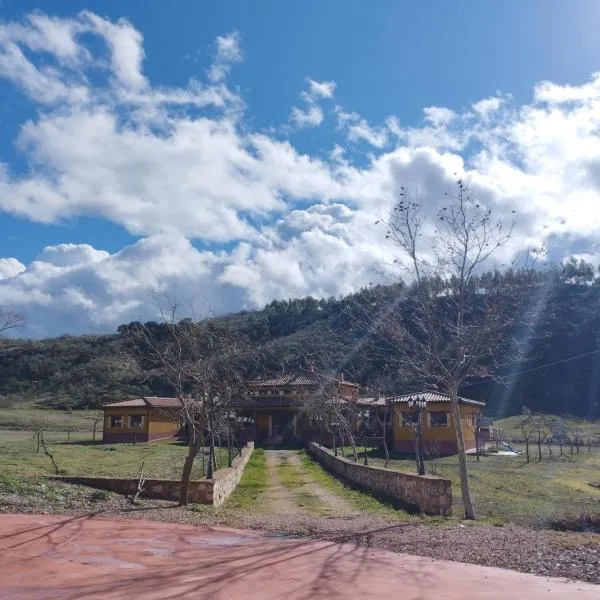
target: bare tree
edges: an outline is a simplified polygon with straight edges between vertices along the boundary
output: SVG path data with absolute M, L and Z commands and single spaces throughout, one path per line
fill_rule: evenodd
M 530 445 L 536 430 L 536 425 L 531 411 L 525 407 L 523 407 L 523 414 L 519 424 L 520 426 L 522 437 L 526 447 L 526 463 L 529 464 L 530 460 Z
M 206 477 L 211 478 L 216 467 L 215 440 L 225 429 L 226 420 L 232 416 L 236 399 L 245 394 L 244 381 L 238 361 L 246 349 L 239 335 L 235 335 L 226 322 L 213 319 L 207 319 L 197 322 L 187 319 L 180 321 L 176 318 L 178 306 L 171 303 L 167 308 L 161 307 L 163 321 L 158 335 L 150 326 L 137 323 L 129 333 L 133 343 L 132 348 L 140 360 L 150 360 L 157 364 L 172 385 L 182 404 L 181 415 L 187 435 L 188 450 L 183 466 L 180 487 L 180 505 L 187 505 L 189 484 L 195 458 L 208 441 L 209 453 Z
M 323 429 L 333 436 L 334 446 L 336 452 L 336 442 L 341 439 L 343 448 L 343 442 L 346 438 L 351 445 L 353 460 L 357 463 L 358 457 L 356 446 L 355 433 L 359 418 L 359 407 L 356 399 L 346 397 L 341 394 L 336 371 L 322 367 L 314 371 L 313 376 L 317 383 L 314 391 L 307 397 L 304 408 L 308 416 L 318 421 Z
M 0 336 L 6 332 L 12 329 L 23 327 L 25 322 L 23 315 L 19 313 L 6 308 L 0 307 Z
M 41 445 L 43 449 L 44 453 L 50 460 L 53 466 L 56 475 L 61 475 L 61 470 L 53 452 L 49 450 L 43 435 L 43 429 L 40 432 L 40 437 Z
M 550 430 L 549 423 L 545 415 L 534 415 L 535 438 L 538 451 L 538 462 L 542 462 L 543 458 L 542 445 L 547 441 L 550 434 Z
M 382 306 L 380 313 L 370 318 L 371 327 L 393 344 L 398 372 L 408 380 L 417 381 L 449 396 L 456 430 L 461 489 L 466 519 L 472 519 L 476 516 L 471 496 L 458 392 L 468 380 L 490 375 L 496 353 L 501 345 L 507 326 L 504 298 L 492 281 L 483 289 L 478 279 L 495 252 L 505 245 L 511 237 L 514 220 L 507 224 L 493 219 L 491 209 L 484 207 L 472 198 L 466 185 L 459 179 L 454 196 L 446 196 L 436 216 L 428 217 L 425 213 L 426 203 L 419 197 L 413 198 L 403 190 L 387 223 L 387 237 L 401 251 L 396 263 L 407 271 L 411 284 L 403 297 Z
M 36 453 L 40 452 L 42 437 L 45 430 L 49 429 L 49 421 L 45 419 L 33 418 L 29 423 L 29 427 L 33 433 L 33 438 L 36 444 Z
M 103 420 L 104 414 L 102 410 L 100 410 L 96 412 L 90 417 L 92 421 L 92 441 L 95 441 L 96 437 L 97 427 L 99 423 Z

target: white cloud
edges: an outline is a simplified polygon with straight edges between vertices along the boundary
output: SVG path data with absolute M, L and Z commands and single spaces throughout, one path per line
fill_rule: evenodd
M 297 107 L 292 107 L 290 115 L 290 121 L 299 129 L 307 127 L 317 127 L 323 122 L 324 114 L 321 106 L 319 106 L 318 101 L 324 99 L 331 99 L 336 86 L 336 82 L 330 81 L 318 82 L 307 77 L 308 90 L 303 92 L 301 96 L 307 105 L 305 109 L 301 109 Z
M 319 106 L 311 105 L 306 110 L 302 110 L 296 107 L 293 107 L 291 112 L 290 119 L 294 124 L 301 128 L 304 127 L 315 127 L 321 124 L 323 120 L 323 112 Z
M 110 49 L 112 69 L 119 82 L 126 88 L 133 89 L 139 89 L 147 86 L 147 79 L 142 73 L 142 63 L 144 58 L 143 43 L 143 36 L 125 19 L 119 19 L 115 24 L 88 11 L 84 11 L 80 16 L 83 23 L 89 24 L 90 30 L 103 37 Z
M 369 124 L 366 119 L 362 118 L 358 113 L 345 111 L 341 106 L 336 106 L 335 111 L 337 118 L 339 127 L 347 132 L 347 140 L 354 142 L 361 140 L 365 141 L 376 148 L 382 148 L 388 144 L 388 126 L 374 127 Z M 388 120 L 394 127 L 397 121 L 393 120 Z
M 333 81 L 325 81 L 319 82 L 309 78 L 307 80 L 309 87 L 308 93 L 313 99 L 322 98 L 326 98 L 330 99 L 332 98 L 337 84 Z
M 373 265 L 389 265 L 392 256 L 375 221 L 386 217 L 401 186 L 420 193 L 433 213 L 458 175 L 471 185 L 474 194 L 502 216 L 518 210 L 519 222 L 514 239 L 500 260 L 525 247 L 547 241 L 560 261 L 576 239 L 578 254 L 597 256 L 593 240 L 600 236 L 600 74 L 581 85 L 538 84 L 529 103 L 518 107 L 507 95 L 481 99 L 463 112 L 440 106 L 425 108 L 422 124 L 409 126 L 393 114 L 378 124 L 339 106 L 332 107 L 339 128 L 332 133 L 331 145 L 314 154 L 299 152 L 290 134 L 285 142 L 272 133 L 256 132 L 243 112 L 243 99 L 226 84 L 230 66 L 243 58 L 238 33 L 217 38 L 214 61 L 204 82 L 193 80 L 181 87 L 159 87 L 144 74 L 143 36 L 127 21 L 112 22 L 86 11 L 70 19 L 53 18 L 37 13 L 18 23 L 0 23 L 0 75 L 36 102 L 36 114 L 21 126 L 15 144 L 26 167 L 17 173 L 0 161 L 0 210 L 45 224 L 84 216 L 109 220 L 143 239 L 113 254 L 82 244 L 63 244 L 47 247 L 27 266 L 15 258 L 0 259 L 0 303 L 17 306 L 28 314 L 28 335 L 112 329 L 122 321 L 153 316 L 148 290 L 170 291 L 184 298 L 196 298 L 222 312 L 295 295 L 340 295 L 378 279 Z M 333 81 L 306 80 L 302 107 L 292 107 L 290 121 L 297 127 L 320 126 L 337 87 Z M 191 241 L 207 244 L 227 242 L 226 250 L 200 251 Z M 105 73 L 99 85 L 91 84 L 90 71 Z
M 24 271 L 27 268 L 21 262 L 14 258 L 0 258 L 0 280 L 9 278 L 13 277 L 19 273 Z
M 425 119 L 434 126 L 437 127 L 450 124 L 457 116 L 454 111 L 445 107 L 432 106 L 424 108 Z
M 214 82 L 219 82 L 225 79 L 230 70 L 232 64 L 242 60 L 242 53 L 240 43 L 240 36 L 236 31 L 225 36 L 218 36 L 216 41 L 217 47 L 216 56 L 214 62 L 209 70 L 209 79 Z
M 490 117 L 494 113 L 498 111 L 502 105 L 503 99 L 499 97 L 491 97 L 479 101 L 473 104 L 473 109 L 481 118 L 486 119 Z

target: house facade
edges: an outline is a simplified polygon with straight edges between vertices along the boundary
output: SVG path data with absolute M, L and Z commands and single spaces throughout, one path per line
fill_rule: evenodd
M 323 433 L 318 423 L 311 418 L 307 411 L 307 405 L 318 392 L 322 382 L 315 374 L 310 371 L 306 374 L 285 374 L 275 377 L 249 382 L 247 397 L 240 400 L 236 408 L 239 414 L 249 421 L 245 433 L 247 438 L 261 444 L 297 443 L 318 440 L 322 438 Z M 356 400 L 358 396 L 358 385 L 344 380 L 341 378 L 332 382 L 329 387 L 330 393 L 349 401 Z
M 104 443 L 127 442 L 145 442 L 176 437 L 182 428 L 181 413 L 183 406 L 183 401 L 178 398 L 152 397 L 142 397 L 108 404 L 103 407 L 104 414 L 103 439 Z
M 414 405 L 415 399 L 421 399 L 425 401 L 425 408 L 421 410 L 421 426 L 426 454 L 450 455 L 458 452 L 454 419 L 449 396 L 440 393 L 425 392 L 421 393 L 405 395 L 388 398 L 392 407 L 393 423 L 393 447 L 395 452 L 406 453 L 414 453 L 416 444 L 415 423 L 417 416 L 417 410 Z M 477 431 L 480 417 L 485 403 L 460 397 L 458 401 L 462 424 L 465 446 L 465 450 L 472 450 L 476 449 Z

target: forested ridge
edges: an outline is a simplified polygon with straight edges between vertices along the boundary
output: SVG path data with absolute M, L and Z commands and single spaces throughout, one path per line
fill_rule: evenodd
M 487 273 L 478 278 L 476 285 L 481 289 L 501 283 L 504 295 L 522 312 L 528 311 L 536 316 L 530 327 L 514 327 L 514 337 L 520 337 L 520 354 L 500 358 L 495 380 L 472 380 L 461 392 L 465 396 L 486 401 L 488 414 L 499 417 L 520 413 L 525 406 L 534 411 L 590 417 L 600 417 L 600 276 L 593 266 L 582 261 L 572 260 L 563 265 L 539 271 L 526 289 L 517 272 Z M 254 349 L 244 368 L 248 377 L 303 370 L 315 357 L 366 387 L 365 394 L 379 387 L 385 394 L 419 390 L 420 382 L 403 380 L 393 359 L 393 349 L 375 335 L 369 334 L 364 315 L 392 302 L 396 310 L 411 310 L 401 301 L 411 288 L 400 283 L 393 286 L 375 286 L 345 297 L 318 300 L 310 297 L 285 301 L 273 301 L 261 310 L 242 312 L 220 318 Z M 6 406 L 33 401 L 61 408 L 99 407 L 105 402 L 143 394 L 169 395 L 173 391 L 159 366 L 132 357 L 130 332 L 136 323 L 120 325 L 118 333 L 100 336 L 69 336 L 40 340 L 5 339 L 0 342 L 0 404 Z M 159 339 L 165 324 L 150 322 L 145 325 Z

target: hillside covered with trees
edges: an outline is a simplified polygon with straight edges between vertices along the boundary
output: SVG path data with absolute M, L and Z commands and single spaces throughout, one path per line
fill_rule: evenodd
M 501 291 L 514 308 L 513 340 L 507 340 L 495 366 L 495 379 L 471 380 L 461 391 L 462 395 L 487 401 L 489 415 L 500 417 L 521 413 L 523 406 L 535 411 L 591 417 L 600 417 L 600 277 L 591 264 L 572 260 L 562 266 L 536 271 L 533 281 L 519 272 L 489 273 L 479 276 L 473 298 L 492 286 Z M 311 297 L 286 301 L 274 301 L 261 310 L 242 312 L 220 318 L 253 349 L 245 367 L 245 376 L 250 377 L 306 369 L 309 362 L 324 363 L 365 386 L 365 392 L 401 393 L 420 389 L 423 382 L 407 380 L 402 374 L 402 368 L 394 359 L 394 348 L 371 330 L 372 316 L 383 310 L 410 311 L 410 285 L 375 286 L 343 298 L 318 300 Z M 60 408 L 90 408 L 133 395 L 146 394 L 168 395 L 173 392 L 159 364 L 134 357 L 130 333 L 137 324 L 121 325 L 117 334 L 98 336 L 69 336 L 40 340 L 3 339 L 0 343 L 0 405 L 7 406 L 33 401 Z M 159 339 L 164 324 L 152 322 L 144 325 Z M 519 320 L 519 316 L 526 313 L 534 317 L 526 324 Z M 190 320 L 181 325 L 194 326 Z

